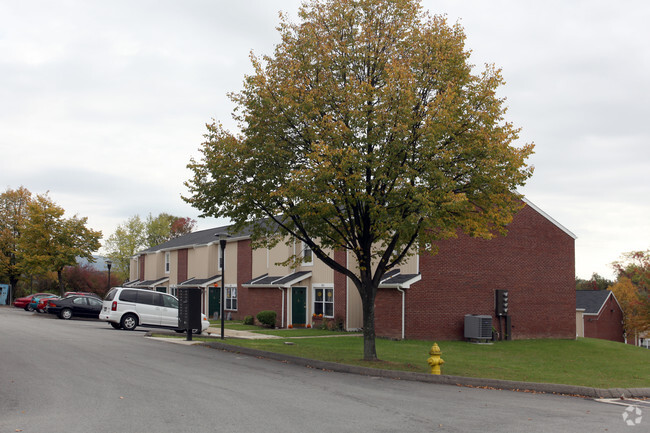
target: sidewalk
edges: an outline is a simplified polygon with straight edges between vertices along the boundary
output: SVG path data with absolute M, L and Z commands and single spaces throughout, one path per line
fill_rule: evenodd
M 255 333 L 247 331 L 233 330 L 226 328 L 224 330 L 224 336 L 228 338 L 251 339 L 275 339 L 286 338 L 267 334 L 259 333 Z M 206 333 L 213 337 L 221 337 L 221 327 L 209 327 Z

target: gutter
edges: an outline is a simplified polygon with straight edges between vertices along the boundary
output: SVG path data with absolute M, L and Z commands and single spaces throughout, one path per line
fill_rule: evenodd
M 401 322 L 401 340 L 405 340 L 405 293 L 403 289 L 398 287 L 397 289 L 402 295 L 402 303 Z

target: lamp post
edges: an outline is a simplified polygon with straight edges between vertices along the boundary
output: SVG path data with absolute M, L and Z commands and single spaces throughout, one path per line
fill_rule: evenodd
M 221 339 L 224 340 L 224 315 L 225 293 L 225 251 L 228 235 L 224 233 L 219 234 L 219 241 L 221 252 L 220 256 L 221 272 L 221 294 L 220 309 L 221 331 Z
M 110 260 L 106 260 L 106 264 L 108 269 L 108 291 L 110 291 L 111 285 L 110 273 L 112 264 L 112 261 Z

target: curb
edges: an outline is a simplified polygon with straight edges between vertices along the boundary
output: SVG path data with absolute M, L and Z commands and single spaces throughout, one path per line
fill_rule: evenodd
M 443 375 L 433 375 L 422 373 L 380 369 L 342 364 L 332 362 L 315 360 L 283 354 L 236 346 L 218 342 L 201 342 L 201 345 L 224 351 L 286 362 L 301 366 L 329 371 L 401 380 L 406 380 L 478 388 L 505 390 L 533 393 L 541 393 L 593 398 L 650 398 L 650 388 L 618 388 L 604 389 L 571 385 L 544 383 L 524 382 Z

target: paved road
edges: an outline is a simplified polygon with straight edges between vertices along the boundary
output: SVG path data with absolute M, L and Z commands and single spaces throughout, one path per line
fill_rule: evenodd
M 201 346 L 186 346 L 145 338 L 145 329 L 139 328 L 133 332 L 115 330 L 104 323 L 91 320 L 63 320 L 11 308 L 0 308 L 0 432 L 157 432 L 312 432 L 321 431 L 344 432 L 609 432 L 643 430 L 650 421 L 650 414 L 637 427 L 627 427 L 622 418 L 624 407 L 579 398 L 466 388 L 334 373 L 223 352 Z

